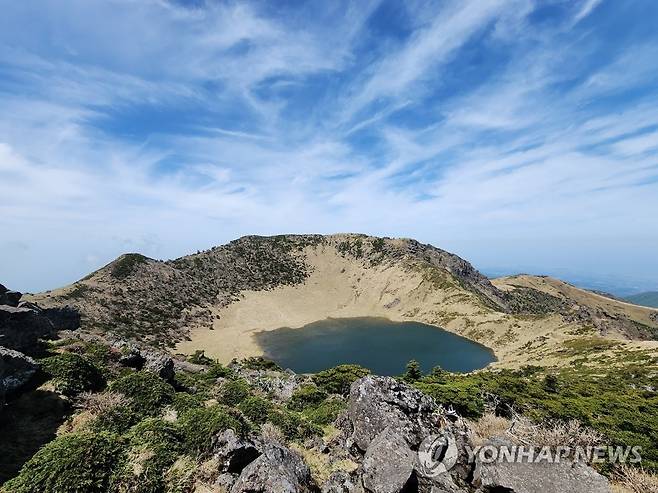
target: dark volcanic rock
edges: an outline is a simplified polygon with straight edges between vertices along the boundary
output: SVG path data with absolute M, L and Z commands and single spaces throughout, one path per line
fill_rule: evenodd
M 610 493 L 611 489 L 608 480 L 586 464 L 572 462 L 564 459 L 558 462 L 497 462 L 477 465 L 474 476 L 474 483 L 478 484 L 485 491 L 500 491 L 514 493 L 578 493 L 582 492 L 593 493 Z
M 0 305 L 6 305 L 14 307 L 17 307 L 22 296 L 20 292 L 8 290 L 4 285 L 0 284 Z
M 327 481 L 323 484 L 321 492 L 324 493 L 352 493 L 358 490 L 354 479 L 351 475 L 344 471 L 336 471 L 330 475 Z
M 41 315 L 48 319 L 52 323 L 56 330 L 77 330 L 80 326 L 81 317 L 79 313 L 75 308 L 68 306 L 62 307 L 41 309 Z
M 30 353 L 34 351 L 39 338 L 53 338 L 56 334 L 56 329 L 50 320 L 42 315 L 37 311 L 26 308 L 20 308 L 8 306 L 0 306 L 0 345 L 12 349 L 23 352 Z
M 262 455 L 245 467 L 238 479 L 231 489 L 231 493 L 316 493 L 318 489 L 311 477 L 310 470 L 298 454 L 280 445 L 273 443 L 266 443 L 263 448 Z
M 27 383 L 37 371 L 38 367 L 37 363 L 29 357 L 17 351 L 0 347 L 0 404 L 4 403 L 4 398 L 6 394 L 17 390 Z
M 242 472 L 244 468 L 256 459 L 261 455 L 260 446 L 250 439 L 237 436 L 231 428 L 220 433 L 213 438 L 212 445 L 213 455 L 219 460 L 221 472 L 235 473 L 238 474 Z
M 433 400 L 419 391 L 390 377 L 365 376 L 351 385 L 347 415 L 353 429 L 351 440 L 362 451 L 367 450 L 372 440 L 386 428 L 390 427 L 394 429 L 404 438 L 411 448 L 416 448 L 420 442 L 430 434 L 438 432 L 437 407 Z
M 404 438 L 394 429 L 387 427 L 371 442 L 365 454 L 362 466 L 363 470 L 362 481 L 366 491 L 376 493 L 397 493 L 410 487 L 417 482 L 414 471 L 414 466 L 416 455 L 408 446 Z
M 143 369 L 156 374 L 161 378 L 168 381 L 172 381 L 175 377 L 174 362 L 172 358 L 166 354 L 153 351 L 143 351 L 141 353 L 145 360 Z

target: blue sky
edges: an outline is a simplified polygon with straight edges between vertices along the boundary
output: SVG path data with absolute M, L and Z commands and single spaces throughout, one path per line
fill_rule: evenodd
M 171 258 L 250 234 L 357 232 L 415 238 L 458 253 L 483 269 L 575 272 L 595 278 L 619 278 L 645 289 L 658 285 L 658 7 L 653 0 L 504 0 L 309 2 L 245 2 L 138 0 L 0 1 L 0 282 L 20 290 L 39 290 L 69 283 L 126 251 L 138 251 L 156 258 Z

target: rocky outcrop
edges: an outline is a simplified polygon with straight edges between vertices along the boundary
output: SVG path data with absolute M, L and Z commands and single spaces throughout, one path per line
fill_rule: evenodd
M 244 468 L 258 458 L 261 454 L 262 446 L 253 440 L 245 437 L 239 437 L 231 428 L 214 437 L 212 444 L 213 455 L 218 459 L 221 473 L 227 473 L 238 474 L 242 472 Z
M 388 427 L 396 430 L 412 448 L 416 448 L 426 436 L 439 431 L 438 424 L 437 406 L 432 399 L 419 391 L 390 377 L 367 376 L 353 383 L 350 390 L 348 413 L 352 428 L 351 441 L 360 450 L 365 453 L 373 439 Z
M 0 307 L 0 345 L 15 350 L 28 353 L 34 352 L 38 340 L 42 338 L 54 338 L 56 335 L 56 329 L 50 320 L 43 316 L 38 311 L 27 308 L 12 307 L 4 305 Z
M 145 360 L 143 368 L 145 370 L 154 373 L 166 381 L 173 381 L 175 375 L 174 366 L 174 362 L 172 358 L 166 354 L 154 351 L 143 351 L 141 353 Z
M 54 338 L 58 330 L 77 330 L 80 325 L 80 315 L 76 310 L 68 306 L 43 309 L 35 304 L 27 301 L 20 301 L 21 293 L 9 290 L 0 284 L 0 346 L 31 354 L 36 352 L 39 339 Z
M 22 296 L 21 292 L 14 291 L 7 289 L 4 285 L 0 284 L 0 305 L 6 305 L 8 306 L 17 307 Z
M 478 485 L 483 491 L 501 491 L 517 493 L 534 493 L 543 492 L 578 493 L 582 492 L 595 493 L 610 493 L 611 489 L 607 479 L 585 464 L 572 462 L 564 459 L 557 462 L 542 461 L 538 462 L 510 462 L 478 463 L 474 473 L 473 483 Z M 502 441 L 496 441 L 494 445 L 506 445 Z
M 263 446 L 262 454 L 247 466 L 244 469 L 231 489 L 231 493 L 314 493 L 319 491 L 311 477 L 310 469 L 298 454 L 278 444 L 271 442 Z
M 362 465 L 362 481 L 364 488 L 368 491 L 380 493 L 396 493 L 409 489 L 417 481 L 414 470 L 416 455 L 409 447 L 403 437 L 393 428 L 387 427 L 372 440 L 365 454 Z
M 0 347 L 0 405 L 4 403 L 5 395 L 8 393 L 13 392 L 21 388 L 31 379 L 38 369 L 37 363 L 31 358 L 17 351 Z
M 323 487 L 325 493 L 488 493 L 495 492 L 518 493 L 554 493 L 579 492 L 610 493 L 610 487 L 607 480 L 585 464 L 575 464 L 564 459 L 561 463 L 505 462 L 483 463 L 479 455 L 473 456 L 468 426 L 452 413 L 444 410 L 431 399 L 410 386 L 387 377 L 366 376 L 352 384 L 347 411 L 342 427 L 346 436 L 346 446 L 351 446 L 354 459 L 361 466 L 353 473 L 333 474 Z

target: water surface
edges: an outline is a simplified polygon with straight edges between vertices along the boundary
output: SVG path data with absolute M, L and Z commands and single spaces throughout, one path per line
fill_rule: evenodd
M 423 371 L 428 372 L 436 365 L 453 372 L 466 372 L 482 368 L 495 360 L 493 352 L 484 346 L 434 326 L 413 322 L 395 322 L 382 318 L 364 317 L 329 319 L 312 323 L 298 329 L 282 328 L 271 331 L 261 331 L 256 334 L 257 341 L 264 351 L 266 357 L 276 362 L 281 366 L 299 373 L 317 372 L 340 364 L 349 363 L 359 364 L 380 375 L 400 375 L 409 360 L 416 359 L 421 365 Z

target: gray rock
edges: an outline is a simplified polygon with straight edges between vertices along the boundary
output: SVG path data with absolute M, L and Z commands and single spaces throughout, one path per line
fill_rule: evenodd
M 31 358 L 17 351 L 0 347 L 0 404 L 4 403 L 4 399 L 6 394 L 17 390 L 27 383 L 37 371 L 38 367 L 37 363 Z
M 351 441 L 362 451 L 367 450 L 372 440 L 386 428 L 390 427 L 396 430 L 407 442 L 411 448 L 416 448 L 424 438 L 431 434 L 438 432 L 437 407 L 433 400 L 419 391 L 390 377 L 367 376 L 351 384 L 347 415 L 352 427 Z
M 232 488 L 230 493 L 316 493 L 318 489 L 312 480 L 309 468 L 298 454 L 278 444 L 270 442 L 264 445 L 262 454 L 245 468 Z
M 48 319 L 52 323 L 56 330 L 77 330 L 80 326 L 81 317 L 79 312 L 75 308 L 68 306 L 62 306 L 64 307 L 50 308 L 45 308 L 41 310 L 41 314 Z
M 2 305 L 0 308 L 0 345 L 12 349 L 22 352 L 30 353 L 36 350 L 37 343 L 40 338 L 54 338 L 56 335 L 56 330 L 51 321 L 36 311 L 26 308 L 21 308 Z
M 162 353 L 148 351 L 146 352 L 142 351 L 141 353 L 145 360 L 143 369 L 156 374 L 163 379 L 171 382 L 175 376 L 174 363 L 171 357 Z
M 321 492 L 324 493 L 353 493 L 357 492 L 357 485 L 355 480 L 351 476 L 351 475 L 344 471 L 336 471 L 330 475 L 327 481 L 323 484 Z
M 8 290 L 4 285 L 0 284 L 0 305 L 5 305 L 15 307 L 17 307 L 22 296 L 20 292 Z
M 120 350 L 121 355 L 118 360 L 119 364 L 126 367 L 139 369 L 143 368 L 144 364 L 146 363 L 146 359 L 142 355 L 138 347 L 134 345 L 122 341 L 114 344 L 115 347 Z
M 213 455 L 219 460 L 221 472 L 226 472 L 236 474 L 241 473 L 245 467 L 255 460 L 261 455 L 260 446 L 248 438 L 238 437 L 232 429 L 228 429 L 216 435 L 212 441 L 212 447 Z
M 374 493 L 398 493 L 417 483 L 414 468 L 416 454 L 410 450 L 404 438 L 393 428 L 387 427 L 371 441 L 365 454 L 362 466 L 363 471 L 362 478 L 363 485 L 366 491 Z
M 480 486 L 484 491 L 504 491 L 514 493 L 610 493 L 611 489 L 607 479 L 584 463 L 575 463 L 566 459 L 552 463 L 547 461 L 533 462 L 526 461 L 520 462 L 497 461 L 492 463 L 481 463 L 478 459 L 474 473 L 473 483 Z M 500 445 L 504 443 L 497 440 L 491 444 Z

